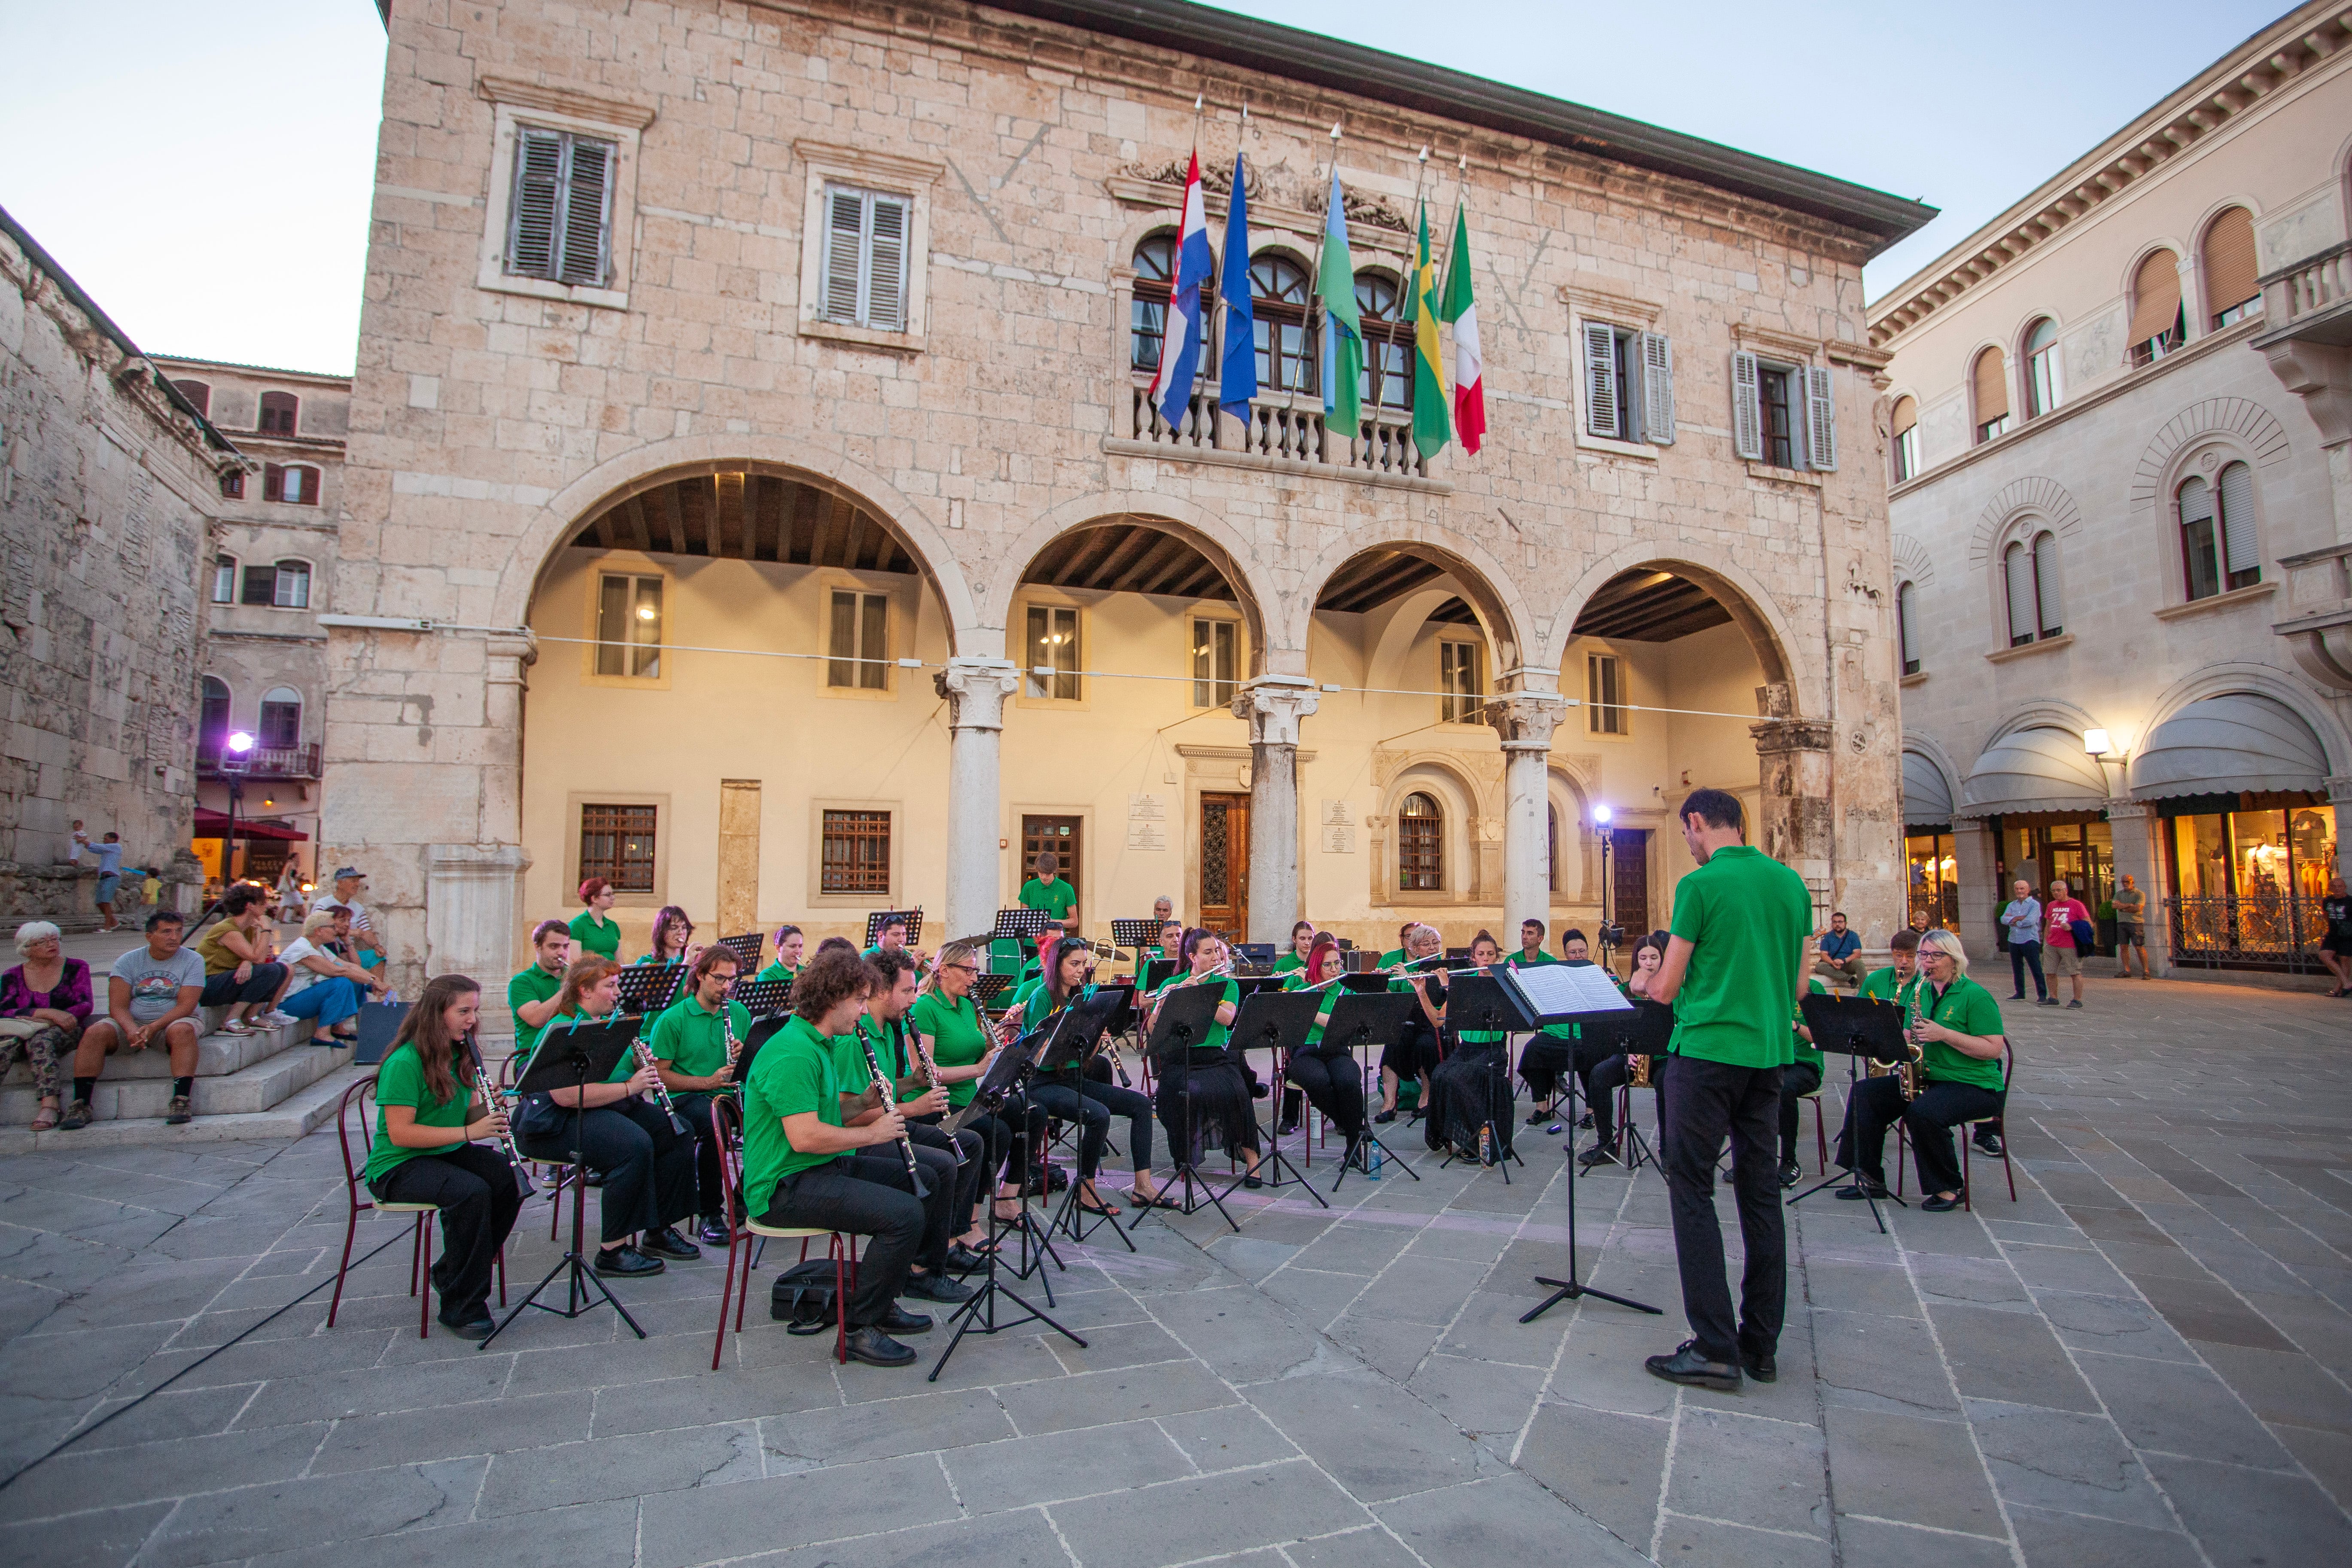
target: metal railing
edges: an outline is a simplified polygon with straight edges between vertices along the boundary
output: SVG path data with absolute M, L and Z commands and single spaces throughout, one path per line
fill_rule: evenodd
M 1319 398 L 1310 394 L 1269 394 L 1252 402 L 1246 419 L 1220 418 L 1214 386 L 1203 378 L 1176 425 L 1171 426 L 1150 400 L 1147 382 L 1138 381 L 1131 389 L 1130 426 L 1138 441 L 1184 448 L 1243 452 L 1307 468 L 1340 468 L 1412 478 L 1427 477 L 1426 464 L 1412 440 L 1409 413 L 1383 408 L 1368 412 L 1357 437 L 1344 440 L 1328 428 Z
M 320 776 L 320 743 L 310 742 L 286 747 L 256 747 L 232 757 L 233 766 L 224 767 L 224 758 L 231 756 L 223 746 L 200 744 L 197 753 L 197 771 L 204 777 L 289 778 L 312 779 Z
M 2165 900 L 2170 935 L 2171 963 L 2179 966 L 2282 968 L 2290 973 L 2321 972 L 2318 945 L 2328 931 L 2318 897 L 2281 895 L 2251 897 L 2201 896 Z

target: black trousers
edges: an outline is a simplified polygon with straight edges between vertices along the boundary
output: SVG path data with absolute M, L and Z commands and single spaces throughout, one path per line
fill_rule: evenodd
M 1140 1092 L 1087 1078 L 1077 1087 L 1084 1098 L 1103 1107 L 1108 1115 L 1126 1118 L 1129 1130 L 1128 1147 L 1133 1171 L 1140 1174 L 1151 1169 L 1153 1148 L 1152 1105 L 1150 1100 Z
M 1433 1070 L 1442 1059 L 1442 1048 L 1436 1033 L 1422 1016 L 1408 1021 L 1397 1038 L 1384 1047 L 1381 1065 L 1382 1072 L 1394 1072 L 1401 1079 L 1419 1078 Z
M 1299 1051 L 1290 1055 L 1286 1066 L 1285 1081 L 1303 1092 L 1307 1100 L 1341 1130 L 1349 1142 L 1360 1138 L 1366 1127 L 1366 1101 L 1360 1071 L 1352 1052 L 1328 1056 L 1311 1051 Z
M 696 1140 L 676 1134 L 664 1113 L 643 1099 L 633 1097 L 586 1110 L 581 1120 L 581 1155 L 589 1168 L 604 1176 L 600 1195 L 602 1241 L 608 1247 L 630 1237 L 680 1223 L 697 1213 Z M 567 1163 L 572 1158 L 572 1114 L 560 1107 L 561 1121 L 553 1132 L 517 1138 L 519 1150 L 531 1159 Z
M 1795 1161 L 1801 1121 L 1801 1102 L 1804 1097 L 1819 1090 L 1822 1085 L 1821 1067 L 1808 1061 L 1800 1061 L 1784 1068 L 1780 1090 L 1779 1150 L 1781 1163 L 1785 1164 Z
M 698 1213 L 707 1217 L 724 1218 L 726 1209 L 721 1153 L 711 1121 L 710 1108 L 717 1096 L 709 1092 L 691 1091 L 673 1094 L 672 1101 L 691 1128 L 695 1143 Z
M 1667 1178 L 1685 1311 L 1702 1354 L 1718 1363 L 1775 1352 L 1785 1310 L 1785 1231 L 1774 1153 L 1783 1068 L 1740 1067 L 1678 1055 L 1654 1065 L 1664 1068 L 1660 1156 Z M 1738 1318 L 1735 1321 L 1721 1232 L 1715 1205 L 1716 1163 L 1727 1133 L 1732 1148 L 1734 1185 L 1745 1255 Z
M 1110 1110 L 1103 1101 L 1083 1095 L 1075 1082 L 1055 1080 L 1033 1081 L 1025 1096 L 1034 1112 L 1041 1112 L 1034 1136 L 1043 1143 L 1043 1116 L 1050 1116 L 1079 1127 L 1079 1178 L 1089 1181 L 1097 1171 L 1108 1137 Z
M 272 963 L 253 965 L 248 980 L 241 984 L 236 980 L 234 968 L 207 976 L 201 995 L 201 1004 L 206 1006 L 266 1002 L 274 997 L 288 973 L 286 965 Z
M 1629 1059 L 1622 1052 L 1612 1052 L 1608 1041 L 1580 1044 L 1575 1058 L 1575 1071 L 1581 1081 L 1597 1141 L 1604 1144 L 1615 1142 L 1616 1092 L 1629 1080 Z
M 1584 1047 L 1575 1038 L 1539 1032 L 1529 1037 L 1520 1054 L 1517 1070 L 1519 1077 L 1527 1083 L 1532 1096 L 1539 1102 L 1549 1101 L 1558 1093 L 1560 1075 L 1572 1068 L 1580 1068 Z
M 2028 967 L 2032 972 L 2037 998 L 2048 995 L 2042 962 L 2042 943 L 2036 942 L 2019 943 L 2013 942 L 2010 949 L 2013 977 L 2012 994 L 2021 996 L 2024 989 L 2024 977 Z
M 936 1116 L 908 1121 L 909 1138 L 919 1149 L 934 1150 L 950 1160 L 952 1190 L 950 1196 L 950 1235 L 960 1235 L 971 1228 L 974 1196 L 984 1173 L 985 1147 L 982 1134 L 969 1127 L 950 1134 L 940 1124 L 943 1118 Z
M 947 1154 L 918 1145 L 916 1151 L 929 1194 L 918 1199 L 899 1148 L 885 1145 L 789 1176 L 779 1183 L 763 1223 L 782 1227 L 818 1227 L 866 1237 L 845 1319 L 852 1329 L 874 1325 L 890 1310 L 915 1262 L 935 1269 L 943 1266 L 948 1242 L 953 1181 Z
M 432 1283 L 440 1298 L 444 1321 L 464 1323 L 485 1315 L 497 1255 L 514 1226 L 522 1201 L 513 1169 L 499 1149 L 470 1142 L 404 1161 L 370 1184 L 370 1190 L 381 1202 L 433 1203 L 439 1210 L 443 1250 L 431 1268 Z
M 1839 1136 L 1838 1163 L 1884 1183 L 1884 1145 L 1886 1131 L 1899 1120 L 1906 1127 L 1922 1190 L 1927 1194 L 1959 1191 L 1963 1180 L 1950 1129 L 2001 1110 L 2001 1096 L 1994 1090 L 1958 1082 L 1927 1082 L 1916 1100 L 1905 1104 L 1897 1079 L 1889 1074 L 1862 1079 L 1849 1094 L 1845 1123 Z

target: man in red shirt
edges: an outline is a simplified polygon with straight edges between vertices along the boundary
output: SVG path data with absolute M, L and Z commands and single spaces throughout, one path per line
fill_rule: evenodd
M 2069 977 L 2072 984 L 2072 999 L 2064 1005 L 2077 1009 L 2084 1007 L 2082 954 L 2076 948 L 2073 923 L 2092 921 L 2091 912 L 2084 903 L 2071 897 L 2068 883 L 2062 879 L 2052 881 L 2044 911 L 2044 948 L 2052 978 Z M 2055 996 L 2044 998 L 2045 1005 L 2056 1005 Z

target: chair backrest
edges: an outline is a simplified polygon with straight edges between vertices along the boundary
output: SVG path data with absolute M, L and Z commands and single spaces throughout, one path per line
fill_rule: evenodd
M 712 1098 L 709 1110 L 713 1131 L 721 1163 L 726 1217 L 731 1230 L 740 1226 L 747 1216 L 740 1211 L 741 1174 L 741 1112 L 736 1096 L 719 1093 Z
M 338 1108 L 337 1129 L 344 1168 L 347 1194 L 355 1206 L 373 1206 L 360 1205 L 358 1194 L 373 1144 L 375 1082 L 373 1074 L 352 1084 L 342 1096 Z M 355 1130 L 357 1137 L 357 1157 L 354 1161 L 353 1140 Z

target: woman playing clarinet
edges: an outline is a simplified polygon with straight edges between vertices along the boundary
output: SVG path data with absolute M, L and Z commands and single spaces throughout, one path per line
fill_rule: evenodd
M 1230 961 L 1222 937 L 1198 928 L 1185 933 L 1181 949 L 1187 970 L 1156 992 L 1154 1016 L 1174 993 L 1190 985 L 1216 987 L 1217 1001 L 1211 1027 L 1158 1076 L 1155 1106 L 1181 1164 L 1197 1167 L 1201 1150 L 1221 1146 L 1241 1156 L 1245 1168 L 1244 1187 L 1260 1188 L 1258 1128 L 1247 1079 L 1230 1046 L 1230 1027 L 1239 1010 L 1240 987 L 1230 976 Z

